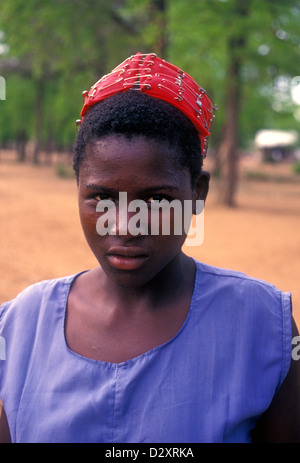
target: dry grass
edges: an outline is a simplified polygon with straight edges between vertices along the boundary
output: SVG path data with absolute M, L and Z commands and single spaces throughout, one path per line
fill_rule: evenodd
M 0 301 L 8 300 L 29 284 L 41 280 L 70 274 L 98 265 L 85 242 L 81 229 L 77 210 L 76 187 L 75 181 L 57 176 L 53 167 L 47 166 L 19 165 L 4 153 L 0 157 L 0 237 L 1 241 L 0 254 Z M 205 237 L 203 245 L 198 248 L 192 247 L 186 249 L 187 253 L 208 264 L 239 270 L 272 283 L 284 290 L 293 292 L 294 314 L 298 325 L 300 325 L 300 233 L 300 181 L 294 176 L 293 181 L 289 181 L 291 166 L 264 166 L 264 172 L 271 173 L 272 180 L 263 182 L 259 175 L 241 183 L 238 196 L 238 208 L 230 209 L 219 206 L 216 201 L 216 180 L 212 180 L 211 192 L 206 205 L 205 216 Z M 257 171 L 261 166 L 246 161 L 244 168 Z

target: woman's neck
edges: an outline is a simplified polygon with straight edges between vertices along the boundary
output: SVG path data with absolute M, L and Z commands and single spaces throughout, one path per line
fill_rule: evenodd
M 113 305 L 120 306 L 128 310 L 132 310 L 136 307 L 140 308 L 144 307 L 149 309 L 154 310 L 162 306 L 174 303 L 186 290 L 189 292 L 191 287 L 193 288 L 196 270 L 194 260 L 182 253 L 174 259 L 148 283 L 139 287 L 131 287 L 117 285 L 107 277 L 101 268 L 98 269 L 98 282 L 97 287 L 100 292 L 102 301 L 106 299 L 110 301 L 110 305 L 114 301 Z

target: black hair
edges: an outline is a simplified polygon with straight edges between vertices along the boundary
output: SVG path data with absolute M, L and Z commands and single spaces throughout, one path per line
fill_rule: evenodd
M 193 124 L 179 109 L 164 101 L 137 91 L 127 91 L 123 93 L 118 93 L 92 106 L 86 114 L 78 132 L 74 146 L 73 167 L 78 180 L 80 165 L 84 157 L 87 146 L 93 142 L 108 135 L 115 134 L 123 135 L 129 139 L 136 135 L 141 135 L 151 139 L 160 140 L 168 143 L 173 149 L 177 150 L 179 156 L 178 160 L 181 166 L 189 169 L 191 176 L 191 182 L 193 187 L 201 171 L 203 159 L 201 153 L 201 146 L 198 134 Z

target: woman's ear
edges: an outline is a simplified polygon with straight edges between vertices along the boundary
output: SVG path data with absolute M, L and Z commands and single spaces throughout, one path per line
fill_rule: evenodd
M 194 195 L 193 210 L 193 214 L 196 214 L 197 209 L 196 206 L 196 200 L 201 200 L 205 202 L 206 199 L 208 194 L 209 188 L 210 177 L 210 173 L 206 171 L 201 171 L 201 172 L 196 182 L 196 184 L 194 188 Z
M 200 199 L 205 201 L 209 190 L 210 174 L 209 172 L 205 171 L 201 171 L 201 172 L 196 182 L 195 189 L 194 187 L 196 194 L 196 199 Z

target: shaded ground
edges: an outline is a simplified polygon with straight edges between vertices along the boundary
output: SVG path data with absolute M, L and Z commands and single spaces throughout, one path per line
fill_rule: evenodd
M 296 177 L 290 178 L 291 166 L 259 166 L 247 160 L 243 168 L 252 172 L 251 178 L 242 182 L 238 196 L 238 207 L 234 209 L 227 209 L 216 204 L 216 180 L 212 180 L 211 192 L 206 205 L 205 216 L 205 236 L 203 245 L 198 248 L 190 247 L 186 249 L 187 253 L 208 264 L 239 270 L 272 283 L 284 290 L 293 292 L 295 321 L 300 325 L 300 184 Z M 19 165 L 1 154 L 0 161 L 0 302 L 10 299 L 26 286 L 40 280 L 71 274 L 98 265 L 85 242 L 81 229 L 77 210 L 75 181 L 58 177 L 53 167 L 45 166 Z M 264 181 L 266 176 L 272 177 L 273 181 Z M 257 169 L 265 174 L 257 175 Z

